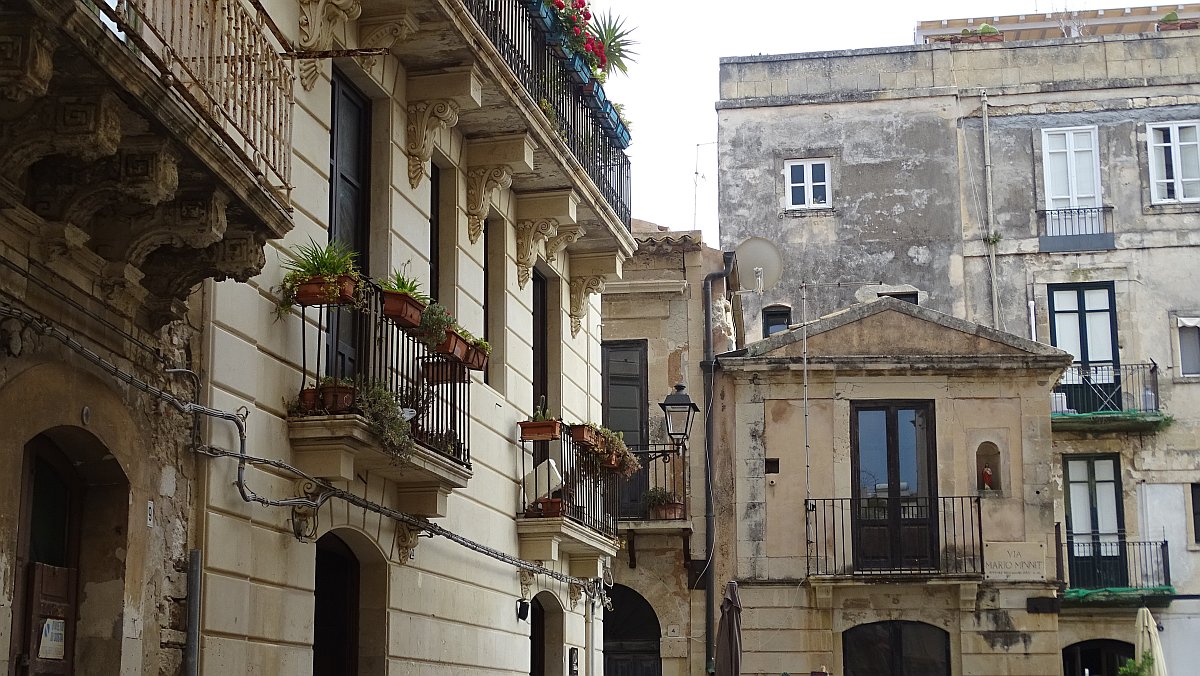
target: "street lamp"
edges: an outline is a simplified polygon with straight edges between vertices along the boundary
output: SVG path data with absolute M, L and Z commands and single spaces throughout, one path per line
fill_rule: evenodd
M 663 402 L 658 405 L 664 410 L 667 434 L 677 446 L 685 445 L 690 433 L 695 416 L 699 409 L 686 392 L 684 384 L 677 384 L 673 393 L 667 395 Z

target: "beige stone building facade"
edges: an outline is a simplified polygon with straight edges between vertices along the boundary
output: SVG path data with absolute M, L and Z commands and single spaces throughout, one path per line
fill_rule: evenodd
M 641 612 L 622 616 L 619 622 L 605 624 L 606 662 L 615 673 L 678 675 L 704 673 L 709 627 L 705 621 L 705 596 L 711 568 L 706 547 L 705 454 L 705 412 L 710 410 L 703 385 L 706 279 L 709 286 L 711 349 L 722 353 L 742 343 L 740 277 L 733 256 L 705 245 L 699 231 L 672 231 L 635 219 L 632 227 L 639 251 L 625 263 L 623 280 L 606 285 L 602 304 L 605 424 L 634 441 L 644 469 L 623 484 L 619 527 L 623 546 L 613 564 L 614 602 L 623 595 L 641 598 Z M 679 449 L 667 436 L 659 404 L 676 384 L 683 384 L 700 409 L 685 447 Z M 646 500 L 654 492 L 669 494 L 678 505 L 653 507 Z
M 7 478 L 0 555 L 0 661 L 10 674 L 601 674 L 605 588 L 618 547 L 615 480 L 593 473 L 569 438 L 521 443 L 518 427 L 543 395 L 553 416 L 580 422 L 601 418 L 600 292 L 636 248 L 629 230 L 629 164 L 616 120 L 572 78 L 523 3 L 308 1 L 197 3 L 185 14 L 179 3 L 34 0 L 0 6 L 0 119 L 4 164 L 0 187 L 2 460 Z M 354 306 L 298 306 L 276 313 L 285 266 L 301 245 L 333 240 L 354 249 L 364 277 L 377 280 L 403 270 L 492 350 L 484 370 L 466 371 L 383 318 L 378 287 L 365 283 Z M 302 391 L 326 378 L 353 381 L 358 398 L 373 384 L 401 398 L 413 448 L 396 460 L 355 407 L 334 415 L 333 398 L 305 412 Z M 564 504 L 555 515 L 536 509 L 553 495 Z
M 931 43 L 905 47 L 724 59 L 719 114 L 722 240 L 727 248 L 750 236 L 770 237 L 784 252 L 783 284 L 747 302 L 747 332 L 755 337 L 885 294 L 1064 349 L 1074 361 L 1047 395 L 1051 421 L 1050 478 L 1063 572 L 1063 600 L 1057 636 L 1064 674 L 1111 673 L 1131 653 L 1136 606 L 1153 605 L 1170 670 L 1189 670 L 1200 658 L 1195 652 L 1197 507 L 1200 502 L 1200 440 L 1197 425 L 1194 267 L 1200 161 L 1192 150 L 1200 112 L 1200 71 L 1194 59 L 1200 40 L 1194 29 L 1124 34 L 1113 27 L 1157 24 L 1146 8 L 1111 15 L 1080 37 L 968 44 Z M 1000 17 L 1016 38 L 1038 29 L 1031 17 Z

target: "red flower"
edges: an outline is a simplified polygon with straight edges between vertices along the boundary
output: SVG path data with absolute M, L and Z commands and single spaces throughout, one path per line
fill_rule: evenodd
M 565 5 L 564 0 L 554 0 L 554 4 L 556 8 L 561 10 L 565 8 Z
M 578 36 L 582 33 L 579 27 L 576 27 L 573 29 L 574 35 Z
M 592 17 L 590 11 L 585 10 L 583 13 L 585 20 L 590 20 Z

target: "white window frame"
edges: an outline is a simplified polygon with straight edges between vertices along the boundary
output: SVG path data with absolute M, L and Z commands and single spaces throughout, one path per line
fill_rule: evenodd
M 1100 153 L 1098 131 L 1096 126 L 1076 127 L 1042 129 L 1042 163 L 1044 183 L 1044 201 L 1046 210 L 1069 208 L 1101 208 L 1103 204 L 1102 184 L 1100 169 Z M 1092 163 L 1094 179 L 1094 205 L 1079 205 L 1080 195 L 1076 193 L 1076 150 L 1073 143 L 1074 134 L 1079 132 L 1089 132 L 1091 137 Z M 1056 196 L 1051 187 L 1050 154 L 1064 151 L 1067 155 L 1068 185 L 1068 194 L 1064 196 L 1069 199 L 1069 206 L 1056 206 L 1051 202 Z M 1066 141 L 1066 150 L 1056 151 L 1050 149 L 1049 137 L 1056 134 L 1064 134 Z M 1058 198 L 1064 197 L 1058 194 Z
M 784 200 L 785 208 L 789 210 L 810 210 L 833 209 L 833 201 L 832 178 L 831 172 L 832 164 L 829 158 L 819 158 L 818 159 L 788 160 L 784 162 L 783 171 L 785 199 Z M 805 204 L 796 204 L 792 202 L 792 188 L 799 184 L 794 184 L 791 179 L 791 171 L 793 166 L 802 166 L 804 170 L 805 181 L 803 185 Z M 824 185 L 826 202 L 822 204 L 813 204 L 813 185 Z M 825 181 L 814 183 L 812 179 L 812 168 L 816 165 L 823 165 L 825 169 Z
M 1177 204 L 1200 203 L 1200 196 L 1189 198 L 1177 197 L 1183 193 L 1181 180 L 1178 168 L 1181 164 L 1180 153 L 1179 128 L 1184 127 L 1195 127 L 1200 139 L 1200 120 L 1185 120 L 1184 121 L 1147 123 L 1146 128 L 1147 157 L 1149 172 L 1151 204 Z M 1155 153 L 1156 147 L 1164 147 L 1169 150 L 1175 175 L 1169 179 L 1158 175 Z M 1172 141 L 1166 144 L 1154 143 L 1154 129 L 1170 128 L 1172 133 Z M 1170 181 L 1173 185 L 1176 198 L 1168 198 L 1159 194 L 1160 184 Z

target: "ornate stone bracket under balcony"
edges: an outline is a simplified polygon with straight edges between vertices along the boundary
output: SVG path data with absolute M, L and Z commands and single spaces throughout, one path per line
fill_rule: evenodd
M 602 576 L 604 567 L 610 557 L 615 556 L 618 546 L 616 541 L 565 517 L 547 517 L 529 518 L 521 517 L 516 520 L 519 543 L 519 554 L 523 559 L 546 562 L 555 561 L 568 561 L 569 573 L 573 576 L 590 579 Z
M 384 452 L 378 440 L 370 430 L 365 419 L 356 415 L 333 415 L 296 418 L 288 420 L 289 433 L 297 467 L 305 473 L 331 481 L 353 481 L 357 475 L 368 472 L 385 478 L 397 484 L 397 508 L 414 516 L 433 517 L 446 517 L 446 499 L 452 490 L 465 488 L 471 476 L 469 469 L 420 445 L 410 458 L 398 459 Z

